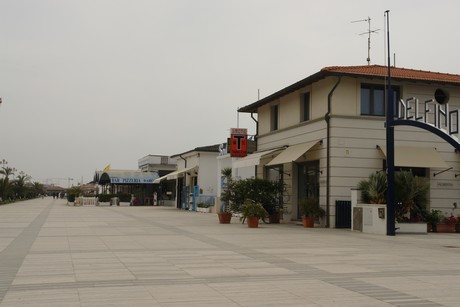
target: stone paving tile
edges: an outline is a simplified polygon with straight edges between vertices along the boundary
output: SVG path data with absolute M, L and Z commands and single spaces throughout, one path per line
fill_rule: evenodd
M 4 307 L 17 306 L 51 306 L 60 307 L 58 306 L 69 307 L 80 306 L 80 300 L 78 292 L 76 289 L 60 289 L 54 290 L 39 290 L 11 291 L 7 293 L 0 306 Z
M 152 296 L 145 287 L 137 286 L 130 287 L 107 287 L 85 288 L 78 288 L 79 298 L 82 306 L 161 306 Z
M 167 285 L 165 286 L 161 285 L 157 286 L 146 286 L 146 288 L 156 301 L 157 301 L 162 305 L 169 303 L 170 304 L 181 304 L 184 306 L 190 304 L 220 302 L 220 301 L 230 303 L 228 299 L 217 291 L 206 285 L 198 284 L 196 285 L 177 285 L 171 286 Z

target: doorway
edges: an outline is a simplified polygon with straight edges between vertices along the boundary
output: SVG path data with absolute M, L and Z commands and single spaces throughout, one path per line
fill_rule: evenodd
M 298 201 L 305 198 L 313 198 L 319 201 L 319 192 L 320 194 L 319 185 L 319 159 L 314 161 L 309 161 L 302 163 L 297 164 L 298 184 Z M 299 206 L 297 206 L 297 218 L 300 219 L 301 217 Z
M 184 179 L 183 177 L 179 177 L 177 180 L 177 188 L 176 199 L 177 205 L 176 203 L 176 208 L 181 209 L 183 208 L 182 203 L 183 205 L 184 197 L 183 193 L 184 185 Z

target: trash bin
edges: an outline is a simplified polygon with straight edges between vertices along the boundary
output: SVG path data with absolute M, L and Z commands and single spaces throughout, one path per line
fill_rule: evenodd
M 114 205 L 119 206 L 120 206 L 120 201 L 118 197 L 114 197 L 112 198 L 111 198 L 110 202 L 110 206 Z

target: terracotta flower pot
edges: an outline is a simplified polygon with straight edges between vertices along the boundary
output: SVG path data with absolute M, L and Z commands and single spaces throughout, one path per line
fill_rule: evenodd
M 314 228 L 314 218 L 309 217 L 307 216 L 303 216 L 302 219 L 303 226 L 306 228 Z
M 450 233 L 455 232 L 455 224 L 437 224 L 436 227 L 436 231 L 439 233 Z
M 220 224 L 230 224 L 232 216 L 232 213 L 226 212 L 220 212 L 222 213 L 218 213 L 219 220 Z
M 258 228 L 259 222 L 259 217 L 248 217 L 246 218 L 247 222 L 248 228 Z

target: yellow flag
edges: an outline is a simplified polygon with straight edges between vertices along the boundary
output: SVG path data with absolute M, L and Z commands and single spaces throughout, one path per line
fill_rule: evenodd
M 109 171 L 110 169 L 110 164 L 106 166 L 103 170 L 103 172 Z

